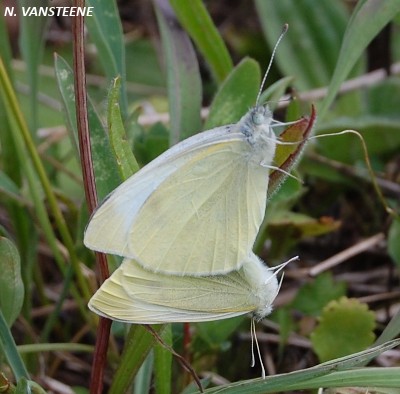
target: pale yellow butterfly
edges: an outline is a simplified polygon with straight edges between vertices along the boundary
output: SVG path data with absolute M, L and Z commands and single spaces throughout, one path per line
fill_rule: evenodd
M 272 309 L 272 304 L 279 290 L 277 274 L 282 268 L 296 257 L 275 268 L 268 268 L 257 256 L 252 253 L 248 260 L 244 261 L 240 269 L 226 274 L 203 276 L 181 276 L 158 273 L 145 269 L 134 260 L 126 258 L 121 265 L 102 285 L 89 302 L 89 309 L 102 316 L 126 323 L 147 324 L 153 324 L 169 322 L 197 322 L 223 319 L 250 313 L 258 320 L 269 314 Z
M 210 275 L 226 273 L 239 269 L 243 263 L 251 258 L 253 245 L 265 212 L 269 176 L 276 147 L 276 137 L 272 129 L 275 122 L 267 106 L 255 105 L 238 123 L 220 127 L 197 134 L 174 146 L 144 167 L 112 192 L 93 214 L 85 232 L 84 243 L 88 248 L 133 259 L 145 268 L 157 272 L 176 275 Z M 261 86 L 263 85 L 272 61 L 272 56 Z M 273 53 L 282 37 L 283 33 L 278 40 Z

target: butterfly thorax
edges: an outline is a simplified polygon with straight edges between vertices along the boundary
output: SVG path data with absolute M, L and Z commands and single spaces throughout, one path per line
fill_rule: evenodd
M 244 262 L 243 267 L 242 265 L 243 272 L 248 282 L 252 284 L 250 291 L 250 296 L 255 309 L 251 312 L 256 320 L 260 320 L 271 313 L 272 309 L 272 304 L 277 295 L 279 287 L 275 271 L 267 266 L 257 257 L 255 259 Z
M 275 154 L 276 142 L 276 137 L 271 127 L 272 113 L 268 106 L 256 106 L 249 110 L 241 119 L 238 123 L 239 130 L 245 137 L 251 147 L 251 161 L 255 162 L 257 165 L 261 165 L 264 167 L 268 167 L 271 163 Z

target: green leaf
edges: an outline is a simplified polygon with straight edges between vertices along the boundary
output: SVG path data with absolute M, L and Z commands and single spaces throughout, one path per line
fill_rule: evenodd
M 17 248 L 15 246 L 11 241 L 4 237 L 0 237 L 0 269 L 1 273 L 0 278 L 0 308 L 2 311 L 5 319 L 10 327 L 18 316 L 21 310 L 24 298 L 24 287 L 21 276 L 21 270 L 20 259 Z
M 400 269 L 400 241 L 399 243 L 400 237 L 400 219 L 399 217 L 395 217 L 392 222 L 388 233 L 388 250 L 389 254 L 391 257 L 395 262 Z
M 158 345 L 154 347 L 154 378 L 155 390 L 157 394 L 171 394 L 172 372 L 172 354 L 169 349 L 167 349 L 159 343 Z M 171 326 L 172 325 L 168 325 L 163 333 L 162 340 L 168 345 L 172 347 L 173 342 Z
M 398 388 L 400 385 L 400 368 L 353 368 L 369 361 L 387 350 L 394 348 L 400 344 L 400 340 L 394 340 L 378 346 L 347 356 L 336 359 L 307 369 L 276 375 L 266 377 L 266 379 L 255 379 L 237 382 L 205 390 L 204 393 L 208 394 L 215 393 L 234 394 L 244 394 L 248 393 L 257 394 L 261 394 L 283 392 L 291 392 L 295 390 L 307 389 L 325 387 L 340 387 L 353 386 L 372 387 L 376 386 L 381 387 L 394 387 Z
M 361 0 L 358 3 L 348 24 L 342 44 L 338 60 L 328 88 L 328 94 L 323 101 L 320 108 L 319 115 L 323 118 L 334 99 L 342 83 L 348 76 L 352 68 L 367 46 L 386 24 L 400 12 L 400 2 L 397 0 Z
M 47 17 L 42 15 L 32 16 L 28 15 L 24 16 L 20 9 L 20 15 L 19 19 L 20 25 L 19 44 L 24 60 L 26 63 L 29 82 L 30 113 L 28 118 L 30 121 L 29 127 L 32 135 L 35 140 L 37 138 L 36 129 L 37 131 L 38 102 L 38 98 L 37 100 L 39 79 L 38 68 L 42 58 L 44 43 L 44 33 Z M 19 6 L 24 8 L 39 9 L 39 7 L 44 5 L 42 0 L 19 0 Z
M 29 378 L 29 375 L 23 362 L 18 352 L 14 339 L 2 312 L 2 310 L 0 307 L 0 349 L 4 355 L 16 379 L 18 380 L 21 378 Z
M 151 350 L 142 364 L 135 378 L 134 383 L 134 393 L 146 393 L 150 392 L 151 384 L 151 379 L 153 370 L 154 362 L 154 352 Z
M 271 85 L 262 92 L 259 99 L 260 104 L 267 102 L 269 108 L 273 111 L 276 107 L 279 101 L 287 90 L 289 86 L 293 83 L 294 77 L 289 76 L 289 77 L 282 78 Z
M 338 301 L 332 301 L 325 307 L 318 326 L 313 332 L 311 336 L 313 347 L 318 356 L 321 361 L 326 361 L 365 349 L 373 343 L 375 336 L 373 332 L 375 325 L 375 317 L 373 312 L 368 310 L 368 306 L 357 301 L 359 300 L 343 297 Z
M 10 75 L 10 79 L 12 77 L 11 66 L 11 62 L 12 56 L 10 44 L 10 38 L 8 34 L 8 31 L 6 23 L 6 19 L 4 15 L 4 13 L 0 13 L 0 55 L 2 58 L 4 62 L 6 70 L 8 75 Z
M 140 168 L 133 154 L 127 138 L 121 115 L 119 103 L 120 82 L 121 82 L 120 78 L 115 78 L 109 92 L 108 101 L 108 115 L 109 135 L 111 144 L 117 163 L 120 174 L 122 179 L 127 179 Z
M 0 193 L 2 193 L 10 197 L 15 200 L 18 200 L 22 198 L 18 187 L 4 172 L 0 171 Z
M 385 343 L 395 338 L 399 335 L 400 331 L 400 310 L 398 310 L 394 316 L 391 319 L 381 334 L 377 339 L 374 344 L 375 346 L 384 344 Z
M 150 129 L 145 131 L 141 130 L 139 135 L 137 135 L 134 141 L 134 148 L 135 156 L 141 164 L 146 164 L 153 160 L 166 150 L 168 149 L 169 145 L 169 136 L 168 131 L 165 126 L 161 123 L 155 123 Z
M 171 131 L 170 138 L 170 145 L 176 144 L 179 140 L 184 139 L 199 131 L 201 127 L 200 115 L 201 105 L 201 83 L 200 74 L 195 52 L 188 36 L 180 27 L 172 10 L 167 2 L 159 0 L 154 0 L 155 8 L 163 45 L 166 61 L 168 94 Z
M 313 0 L 294 1 L 290 0 L 270 1 L 256 0 L 256 5 L 260 21 L 267 41 L 272 50 L 285 22 L 289 24 L 289 29 L 281 43 L 276 54 L 276 62 L 285 75 L 296 77 L 295 84 L 298 89 L 303 90 L 324 86 L 328 84 L 333 73 L 342 38 L 348 17 L 346 8 L 342 2 L 326 0 L 317 1 Z
M 35 382 L 27 379 L 23 377 L 24 378 L 22 378 L 18 380 L 16 390 L 14 394 L 47 394 L 45 390 Z
M 120 76 L 122 81 L 121 86 L 121 97 L 122 117 L 125 118 L 127 111 L 127 99 L 125 87 L 126 75 L 125 46 L 121 22 L 117 5 L 115 0 L 87 0 L 86 6 L 91 6 L 93 11 L 93 15 L 86 17 L 85 21 L 88 27 L 89 33 L 97 48 L 99 58 L 107 77 L 111 82 L 115 77 Z
M 96 180 L 96 185 L 98 197 L 100 201 L 103 199 L 120 184 L 120 178 L 110 144 L 108 136 L 96 111 L 90 99 L 88 99 L 88 113 L 93 163 Z M 63 101 L 69 128 L 72 132 L 72 138 L 77 148 L 78 144 L 78 135 L 76 119 L 74 86 L 72 70 L 62 57 L 55 55 L 55 68 L 58 85 Z
M 289 211 L 286 207 L 279 209 L 279 206 L 275 205 L 275 209 L 267 208 L 266 222 L 268 226 L 267 233 L 271 241 L 271 246 L 270 253 L 272 256 L 283 257 L 290 248 L 302 239 L 309 237 L 322 235 L 337 230 L 340 226 L 340 222 L 330 217 L 314 218 L 302 213 L 294 212 Z
M 296 296 L 292 304 L 292 307 L 309 316 L 319 316 L 324 307 L 331 301 L 336 300 L 345 295 L 346 291 L 346 286 L 344 282 L 334 283 L 331 273 L 323 273 L 317 277 L 314 281 L 302 286 Z
M 141 325 L 132 325 L 129 332 L 125 345 L 124 351 L 117 369 L 113 376 L 113 381 L 108 394 L 115 394 L 126 393 L 132 383 L 135 376 L 138 372 L 143 362 L 156 342 L 156 338 Z M 161 336 L 166 325 L 157 325 L 152 328 Z
M 232 335 L 237 329 L 241 325 L 245 318 L 244 316 L 240 316 L 224 320 L 205 322 L 196 324 L 198 334 L 202 340 L 207 343 L 211 347 L 218 347 Z
M 235 67 L 225 80 L 214 98 L 210 108 L 209 115 L 204 127 L 206 129 L 237 122 L 249 109 L 255 105 L 255 101 L 258 93 L 261 81 L 260 70 L 258 63 L 252 59 L 245 58 Z
M 180 22 L 196 44 L 208 63 L 215 78 L 218 82 L 222 82 L 233 68 L 232 60 L 226 47 L 219 33 L 205 7 L 201 0 L 171 0 L 170 2 Z

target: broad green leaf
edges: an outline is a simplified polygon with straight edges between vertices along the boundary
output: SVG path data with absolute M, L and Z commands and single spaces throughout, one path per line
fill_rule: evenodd
M 248 111 L 250 107 L 254 106 L 258 91 L 261 83 L 260 70 L 258 63 L 252 59 L 246 58 L 241 61 L 232 71 L 225 80 L 214 98 L 210 108 L 209 115 L 204 127 L 206 129 L 210 129 L 214 127 L 236 122 Z
M 96 46 L 99 58 L 105 73 L 110 82 L 119 75 L 121 78 L 121 107 L 122 117 L 125 118 L 127 110 L 127 100 L 125 84 L 126 80 L 125 47 L 121 22 L 117 5 L 115 0 L 87 0 L 86 5 L 92 7 L 93 15 L 86 17 L 85 21 L 88 27 L 90 35 Z
M 11 241 L 4 237 L 0 237 L 0 269 L 1 273 L 0 278 L 0 308 L 2 311 L 4 317 L 10 327 L 18 316 L 21 310 L 24 298 L 24 286 L 22 281 L 20 257 L 17 249 Z
M 344 36 L 339 56 L 335 69 L 328 88 L 328 94 L 323 101 L 321 107 L 319 115 L 323 117 L 334 99 L 342 83 L 348 76 L 353 66 L 360 57 L 367 46 L 386 24 L 400 12 L 400 2 L 397 0 L 360 0 L 357 5 L 349 22 Z
M 89 98 L 88 101 L 88 112 L 93 164 L 96 180 L 97 193 L 100 201 L 106 197 L 111 191 L 117 187 L 120 182 L 120 178 L 107 134 L 98 115 L 95 110 Z M 63 58 L 57 55 L 55 58 L 55 64 L 56 76 L 63 102 L 69 128 L 72 132 L 72 139 L 78 147 L 78 136 L 75 107 L 75 99 L 72 69 L 68 65 Z
M 368 310 L 368 306 L 359 302 L 358 300 L 344 297 L 337 301 L 332 301 L 325 307 L 321 316 L 319 324 L 312 334 L 311 339 L 314 350 L 321 361 L 325 361 L 329 360 L 356 352 L 366 348 L 372 344 L 375 338 L 373 331 L 375 327 L 375 317 L 373 312 Z
M 317 277 L 314 281 L 307 284 L 301 287 L 294 300 L 292 306 L 303 314 L 311 316 L 319 316 L 324 307 L 332 300 L 337 300 L 346 294 L 346 286 L 344 282 L 335 283 L 330 273 L 323 273 Z
M 294 1 L 290 0 L 271 1 L 257 0 L 255 2 L 262 27 L 267 41 L 272 50 L 284 24 L 289 23 L 289 29 L 276 52 L 276 62 L 285 75 L 296 77 L 295 86 L 302 90 L 324 86 L 328 84 L 333 73 L 342 38 L 348 17 L 347 10 L 342 2 L 326 0 L 315 1 L 311 0 Z
M 178 23 L 172 9 L 166 1 L 158 0 L 154 0 L 155 8 L 163 45 L 166 63 L 167 73 L 167 79 L 171 134 L 170 135 L 170 146 L 188 137 L 199 131 L 201 127 L 200 115 L 202 92 L 200 74 L 195 52 L 188 36 L 181 28 Z
M 120 84 L 121 80 L 118 78 L 114 80 L 109 92 L 108 101 L 108 121 L 110 142 L 116 159 L 119 171 L 122 179 L 127 179 L 140 168 L 133 154 L 127 138 L 120 110 L 119 100 Z
M 233 67 L 232 61 L 228 51 L 219 33 L 205 7 L 201 0 L 171 0 L 170 2 L 180 22 L 196 44 L 208 63 L 215 78 L 218 82 L 222 82 L 231 71 Z
M 161 123 L 155 123 L 148 131 L 140 130 L 140 134 L 136 135 L 134 142 L 134 150 L 135 156 L 139 162 L 143 165 L 148 163 L 157 157 L 166 150 L 168 149 L 169 145 L 169 135 L 168 131 L 165 126 Z

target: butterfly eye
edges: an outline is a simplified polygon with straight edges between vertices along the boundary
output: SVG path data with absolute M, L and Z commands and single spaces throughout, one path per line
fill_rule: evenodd
M 256 125 L 260 125 L 264 123 L 265 121 L 265 115 L 262 107 L 256 107 L 253 112 L 252 115 L 252 122 Z

